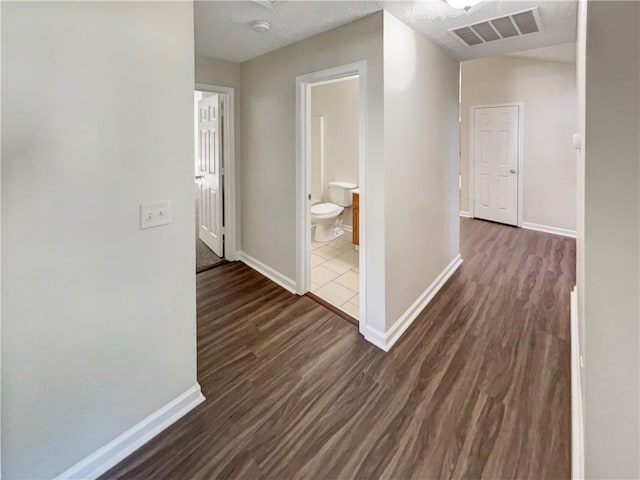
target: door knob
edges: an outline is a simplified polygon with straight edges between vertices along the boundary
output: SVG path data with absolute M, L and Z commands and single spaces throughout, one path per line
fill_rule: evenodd
M 515 169 L 511 169 L 510 172 L 511 174 L 515 174 L 516 172 L 516 170 Z
M 199 180 L 204 178 L 204 175 L 198 175 L 194 177 L 196 178 L 194 179 Z M 512 173 L 514 173 L 513 171 Z

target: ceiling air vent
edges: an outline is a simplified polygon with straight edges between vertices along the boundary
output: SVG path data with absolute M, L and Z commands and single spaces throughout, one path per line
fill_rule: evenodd
M 540 18 L 536 7 L 529 10 L 515 13 L 510 15 L 491 19 L 471 25 L 466 26 L 450 30 L 450 32 L 467 45 L 472 46 L 483 44 L 503 39 L 516 37 L 538 32 L 542 30 Z

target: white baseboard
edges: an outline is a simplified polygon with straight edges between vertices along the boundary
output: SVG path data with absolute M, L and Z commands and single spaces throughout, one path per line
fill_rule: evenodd
M 385 351 L 388 351 L 389 349 L 386 344 L 386 338 L 384 333 L 370 326 L 360 324 L 360 332 L 368 342 Z
M 292 293 L 296 294 L 296 282 L 277 271 L 254 258 L 244 252 L 238 252 L 238 259 L 254 270 L 263 275 L 274 282 Z
M 342 227 L 344 231 L 351 233 L 353 232 L 353 227 L 350 225 L 343 225 Z
M 576 231 L 562 228 L 538 224 L 527 222 L 522 222 L 520 226 L 525 229 L 533 230 L 548 233 L 560 235 L 573 238 L 576 238 Z
M 201 392 L 200 386 L 197 382 L 194 386 L 102 447 L 57 477 L 58 480 L 79 479 L 94 479 L 100 476 L 186 414 L 206 399 Z
M 472 216 L 470 212 L 466 211 L 460 211 L 459 214 L 460 217 L 468 218 L 472 218 Z
M 584 480 L 584 430 L 583 415 L 582 392 L 582 365 L 580 347 L 580 330 L 578 314 L 578 304 L 576 286 L 571 293 L 571 392 L 572 406 L 571 410 L 572 414 L 572 480 Z
M 369 326 L 362 325 L 360 330 L 366 340 L 384 351 L 389 351 L 392 347 L 434 297 L 463 262 L 460 254 L 457 254 L 455 258 L 444 268 L 436 278 L 414 302 L 386 333 L 381 332 Z
M 424 309 L 446 282 L 460 266 L 463 261 L 460 254 L 457 254 L 455 258 L 444 268 L 436 278 L 386 333 L 386 351 L 390 349 Z

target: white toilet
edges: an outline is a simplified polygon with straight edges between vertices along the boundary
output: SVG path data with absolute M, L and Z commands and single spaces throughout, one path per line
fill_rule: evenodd
M 341 215 L 344 211 L 344 207 L 348 207 L 352 205 L 352 195 L 351 190 L 356 189 L 358 185 L 347 182 L 335 181 L 328 184 L 330 203 L 319 203 L 311 206 L 311 224 L 316 225 L 315 230 L 314 240 L 318 242 L 329 242 L 344 233 L 341 227 Z

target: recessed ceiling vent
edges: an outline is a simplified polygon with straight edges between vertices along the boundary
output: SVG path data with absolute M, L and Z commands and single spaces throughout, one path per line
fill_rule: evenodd
M 525 35 L 542 31 L 542 27 L 537 8 L 528 10 L 501 17 L 491 19 L 471 25 L 453 29 L 449 31 L 468 46 L 480 45 L 502 39 L 511 38 Z

